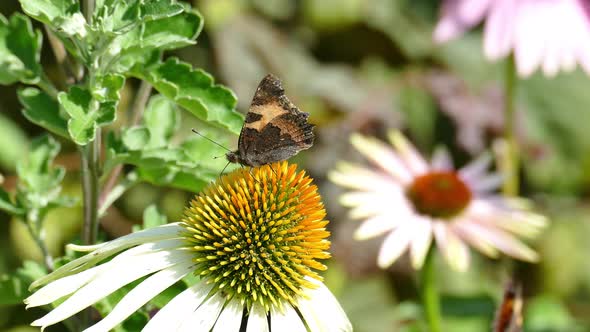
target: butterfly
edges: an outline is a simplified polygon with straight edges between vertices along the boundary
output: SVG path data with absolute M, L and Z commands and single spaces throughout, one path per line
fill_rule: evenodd
M 503 300 L 497 311 L 493 331 L 496 332 L 522 332 L 523 319 L 522 312 L 523 301 L 522 298 L 522 289 L 521 285 L 511 281 L 509 282 L 505 288 Z
M 309 114 L 299 110 L 286 96 L 280 80 L 271 74 L 267 74 L 259 84 L 252 101 L 239 137 L 237 150 L 228 152 L 226 156 L 229 162 L 254 167 L 285 160 L 312 146 L 314 141 L 313 124 L 308 123 Z

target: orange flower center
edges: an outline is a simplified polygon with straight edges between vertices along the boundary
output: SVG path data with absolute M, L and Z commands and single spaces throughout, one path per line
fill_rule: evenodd
M 429 216 L 439 218 L 450 218 L 457 215 L 468 205 L 471 200 L 472 196 L 471 192 L 465 183 L 458 176 L 456 172 L 432 172 L 415 178 L 413 182 L 407 190 L 406 194 L 409 199 L 418 213 Z

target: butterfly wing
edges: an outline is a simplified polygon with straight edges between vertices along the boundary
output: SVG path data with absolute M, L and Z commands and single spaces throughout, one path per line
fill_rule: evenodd
M 309 114 L 300 111 L 285 95 L 280 81 L 272 75 L 267 75 L 260 83 L 254 97 L 239 138 L 238 147 L 238 153 L 242 163 L 252 166 L 257 166 L 287 159 L 301 151 L 312 146 L 314 138 L 313 125 L 307 122 Z

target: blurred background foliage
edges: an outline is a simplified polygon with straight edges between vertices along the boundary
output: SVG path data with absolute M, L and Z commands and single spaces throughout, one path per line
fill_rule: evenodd
M 385 273 L 375 266 L 378 242 L 352 242 L 352 233 L 358 223 L 347 218 L 346 211 L 336 203 L 340 191 L 324 177 L 337 160 L 359 158 L 348 144 L 348 134 L 357 131 L 382 137 L 388 128 L 402 128 L 425 153 L 442 144 L 449 146 L 458 164 L 490 148 L 503 129 L 502 63 L 487 63 L 482 54 L 481 34 L 477 31 L 441 47 L 433 44 L 431 35 L 438 13 L 438 0 L 197 0 L 192 4 L 205 16 L 205 26 L 196 46 L 175 50 L 172 54 L 210 73 L 238 95 L 238 109 L 245 113 L 259 79 L 270 71 L 282 79 L 290 98 L 317 123 L 315 146 L 294 159 L 315 178 L 323 194 L 331 222 L 334 258 L 326 275 L 327 282 L 342 303 L 358 332 L 423 331 L 413 271 L 403 259 Z M 511 270 L 524 282 L 526 332 L 569 331 L 590 331 L 590 207 L 588 197 L 590 186 L 590 78 L 577 71 L 548 79 L 539 74 L 518 82 L 518 135 L 522 148 L 523 194 L 535 200 L 539 209 L 551 218 L 551 226 L 533 246 L 541 252 L 542 262 L 536 265 L 473 256 L 474 263 L 467 274 L 454 273 L 442 263 L 438 271 L 442 287 L 446 331 L 489 331 L 494 311 Z M 117 237 L 140 225 L 145 208 L 153 204 L 170 220 L 179 220 L 194 184 L 161 186 L 155 181 L 139 183 L 123 195 L 101 220 L 105 238 Z M 4 190 L 13 192 L 17 185 L 17 165 L 26 158 L 33 139 L 44 132 L 24 118 L 16 93 L 17 86 L 0 86 L 0 168 Z M 62 146 L 54 161 L 66 170 L 62 194 L 75 200 L 49 212 L 44 226 L 49 250 L 56 256 L 63 254 L 64 244 L 79 239 L 81 220 L 79 161 L 74 144 L 59 140 Z M 34 279 L 38 268 L 27 261 L 42 261 L 42 256 L 22 222 L 0 214 L 0 284 L 19 282 L 10 276 L 21 273 Z M 40 315 L 37 309 L 28 311 L 17 300 L 22 294 L 8 294 L 0 288 L 0 330 L 14 332 L 36 331 L 27 324 Z M 170 110 L 174 125 L 167 129 L 173 140 L 183 141 L 193 127 L 202 128 L 202 124 L 183 110 Z M 118 112 L 124 113 L 139 82 L 127 80 Z M 238 137 L 208 129 L 204 134 L 234 149 Z M 209 145 L 210 157 L 203 161 L 222 170 L 224 150 Z M 41 58 L 50 76 L 58 71 L 45 40 Z M 21 10 L 16 0 L 1 0 L 0 11 L 6 17 Z M 203 151 L 203 140 L 184 145 L 188 150 Z M 152 119 L 158 125 L 163 119 Z

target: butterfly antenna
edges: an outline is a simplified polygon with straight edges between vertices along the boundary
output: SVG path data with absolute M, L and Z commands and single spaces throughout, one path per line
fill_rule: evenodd
M 225 170 L 228 166 L 230 164 L 229 160 L 228 162 L 224 167 L 220 173 L 219 176 L 220 177 L 222 176 Z
M 194 133 L 204 138 L 218 146 L 228 151 L 228 152 L 232 152 L 231 150 L 215 141 L 205 136 L 199 132 L 195 129 L 191 129 L 193 133 Z M 226 166 L 227 168 L 227 165 Z

